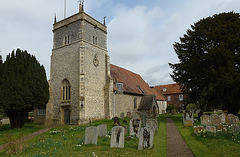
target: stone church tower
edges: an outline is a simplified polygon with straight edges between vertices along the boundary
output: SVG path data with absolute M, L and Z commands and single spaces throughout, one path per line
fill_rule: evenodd
M 109 118 L 113 116 L 112 105 L 113 83 L 110 74 L 110 63 L 107 48 L 107 27 L 103 24 L 97 21 L 83 11 L 83 5 L 80 4 L 78 13 L 58 22 L 55 21 L 53 25 L 53 48 L 51 57 L 50 86 L 50 100 L 46 107 L 46 119 L 45 123 L 76 124 L 88 123 L 91 120 Z

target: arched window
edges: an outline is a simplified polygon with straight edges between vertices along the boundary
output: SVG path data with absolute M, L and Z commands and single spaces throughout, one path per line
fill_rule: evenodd
M 64 79 L 61 84 L 61 99 L 64 100 L 70 100 L 71 96 L 70 97 L 71 93 L 71 87 L 69 81 L 66 79 Z

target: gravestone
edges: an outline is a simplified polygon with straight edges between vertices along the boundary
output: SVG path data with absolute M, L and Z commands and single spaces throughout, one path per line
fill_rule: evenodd
M 216 133 L 216 127 L 214 126 L 206 126 L 206 131 L 214 133 Z
M 136 135 L 134 136 L 139 137 L 139 133 L 141 124 L 141 120 L 139 119 L 131 119 L 130 122 L 130 127 L 129 125 L 130 129 L 130 135 Z
M 4 117 L 2 120 L 2 124 L 5 125 L 6 124 L 10 124 L 10 122 L 9 117 Z
M 210 125 L 210 117 L 207 115 L 203 115 L 200 117 L 201 123 L 201 125 Z
M 184 122 L 184 126 L 188 126 L 187 127 L 193 126 L 193 122 L 190 120 L 185 120 Z
M 226 123 L 226 118 L 227 114 L 225 113 L 223 113 L 219 115 L 220 119 L 221 119 L 221 123 Z
M 127 118 L 130 119 L 132 118 L 131 113 L 132 112 L 127 112 Z
M 186 112 L 182 114 L 183 116 L 183 122 L 185 126 L 188 125 L 188 124 L 192 124 L 191 127 L 193 125 L 194 121 L 193 117 L 193 113 L 191 112 Z M 189 122 L 190 120 L 191 122 L 192 123 Z M 188 122 L 185 122 L 186 121 Z M 185 125 L 185 124 L 186 124 L 187 125 Z
M 236 116 L 232 114 L 228 114 L 226 118 L 226 124 L 228 125 L 235 124 L 239 124 L 239 118 Z
M 202 110 L 199 109 L 195 111 L 195 114 L 199 115 L 197 114 Z
M 200 133 L 204 131 L 204 127 L 202 126 L 194 126 L 194 133 Z
M 240 125 L 238 124 L 236 125 L 232 125 L 230 128 L 230 132 L 234 134 L 239 134 L 240 132 Z
M 107 124 L 101 124 L 103 125 L 98 125 L 97 127 L 98 133 L 98 137 L 103 137 L 107 135 Z
M 171 112 L 172 115 L 175 115 L 176 114 L 176 110 L 174 109 L 172 109 Z
M 85 132 L 85 138 L 84 145 L 89 144 L 93 144 L 97 145 L 98 135 L 98 131 L 97 127 L 91 126 L 90 127 L 86 127 Z
M 223 131 L 224 127 L 222 124 L 220 124 L 216 126 L 216 130 L 219 131 Z
M 218 114 L 222 114 L 223 112 L 223 110 L 217 110 L 217 112 Z
M 157 120 L 155 119 L 147 119 L 146 122 L 146 126 L 151 128 L 154 132 L 157 131 L 158 131 L 158 127 Z
M 221 119 L 219 115 L 217 114 L 212 114 L 210 117 L 210 124 L 215 125 L 216 126 L 221 124 Z
M 154 134 L 154 130 L 153 130 L 149 127 L 144 127 L 140 129 L 139 138 L 138 149 L 141 150 L 145 149 L 146 148 L 150 148 L 150 150 L 153 146 Z
M 114 123 L 114 125 L 116 125 L 120 126 L 120 122 L 118 117 L 114 117 L 113 119 Z
M 145 127 L 146 125 L 147 116 L 146 115 L 142 115 L 142 126 Z
M 111 133 L 111 139 L 110 148 L 124 148 L 124 134 L 125 130 L 124 127 L 120 126 L 116 126 L 112 128 Z
M 124 115 L 123 111 L 120 115 L 120 118 L 123 119 L 124 119 Z
M 123 126 L 125 130 L 125 134 L 124 132 L 125 135 L 128 134 L 128 126 Z

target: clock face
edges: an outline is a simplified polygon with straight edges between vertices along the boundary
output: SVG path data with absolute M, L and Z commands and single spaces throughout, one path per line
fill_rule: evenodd
M 93 60 L 94 67 L 95 65 L 97 67 L 99 64 L 98 56 L 96 54 Z

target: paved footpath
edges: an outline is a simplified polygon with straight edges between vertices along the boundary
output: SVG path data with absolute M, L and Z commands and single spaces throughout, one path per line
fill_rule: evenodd
M 33 133 L 23 137 L 22 138 L 15 141 L 14 142 L 13 144 L 15 144 L 23 142 L 34 137 L 38 135 L 46 132 L 50 130 L 53 126 L 51 127 L 45 128 Z M 7 144 L 4 144 L 0 145 L 0 151 L 4 149 L 9 146 L 8 142 Z
M 167 157 L 194 157 L 193 153 L 191 151 L 184 140 L 176 126 L 174 122 L 171 118 L 166 118 L 167 136 Z

